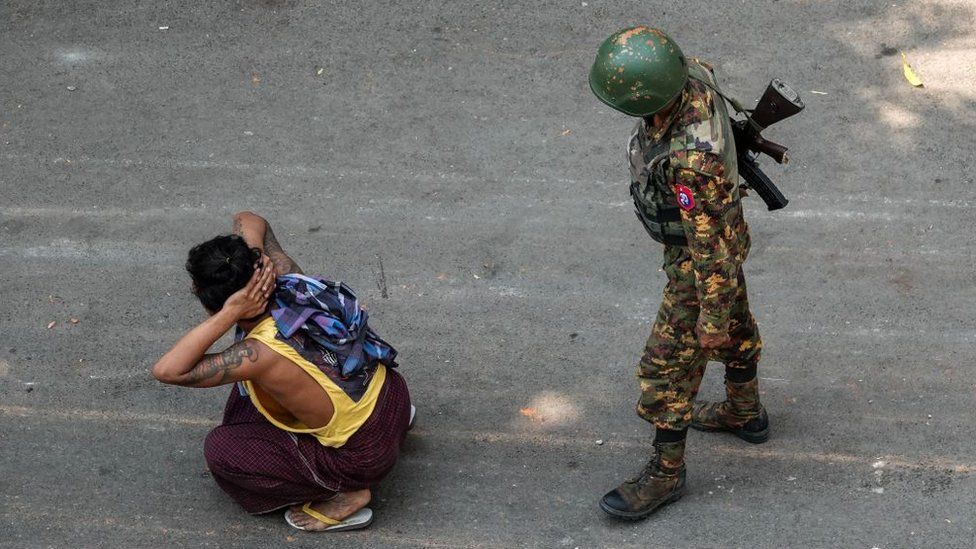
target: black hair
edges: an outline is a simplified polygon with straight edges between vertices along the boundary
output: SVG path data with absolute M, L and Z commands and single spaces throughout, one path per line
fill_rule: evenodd
M 245 286 L 253 274 L 255 266 L 262 254 L 259 249 L 249 247 L 239 235 L 227 235 L 216 237 L 190 249 L 185 267 L 191 276 L 194 286 L 194 292 L 206 309 L 214 313 L 221 310 L 228 297 Z

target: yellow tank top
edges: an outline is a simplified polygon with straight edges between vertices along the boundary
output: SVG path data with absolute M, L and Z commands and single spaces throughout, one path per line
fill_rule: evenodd
M 305 359 L 288 343 L 277 338 L 278 331 L 273 318 L 267 317 L 247 334 L 245 338 L 259 341 L 280 355 L 288 359 L 301 368 L 316 381 L 329 396 L 334 406 L 335 412 L 328 424 L 312 430 L 294 417 L 286 418 L 287 413 L 275 402 L 269 402 L 267 406 L 261 400 L 262 391 L 249 381 L 242 382 L 255 406 L 273 425 L 289 432 L 311 434 L 324 446 L 340 448 L 353 436 L 373 412 L 386 377 L 386 366 L 379 364 L 365 392 L 356 402 L 314 364 Z

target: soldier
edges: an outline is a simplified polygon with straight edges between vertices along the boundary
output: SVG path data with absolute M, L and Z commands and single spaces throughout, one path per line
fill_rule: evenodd
M 664 270 L 668 277 L 662 304 L 636 371 L 642 392 L 636 412 L 656 427 L 653 456 L 640 474 L 603 496 L 599 506 L 611 516 L 633 520 L 645 518 L 659 508 L 680 498 L 685 491 L 685 440 L 688 426 L 705 431 L 728 431 L 751 443 L 764 443 L 769 436 L 768 417 L 759 400 L 756 372 L 762 346 L 755 320 L 750 311 L 742 267 L 751 243 L 740 200 L 736 154 L 729 117 L 710 65 L 696 59 L 687 59 L 674 41 L 660 30 L 639 26 L 618 31 L 602 43 L 589 76 L 590 88 L 601 101 L 621 112 L 639 118 L 628 145 L 633 197 L 639 217 L 654 240 L 664 244 Z M 720 361 L 725 364 L 726 401 L 693 403 L 708 360 Z

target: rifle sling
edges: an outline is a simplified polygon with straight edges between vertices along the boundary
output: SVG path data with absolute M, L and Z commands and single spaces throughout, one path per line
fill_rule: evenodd
M 761 132 L 764 128 L 763 128 L 751 118 L 751 110 L 745 109 L 739 101 L 734 98 L 723 93 L 719 88 L 704 80 L 691 75 L 688 77 L 692 78 L 708 87 L 729 104 L 737 113 L 745 116 L 747 121 L 757 133 Z

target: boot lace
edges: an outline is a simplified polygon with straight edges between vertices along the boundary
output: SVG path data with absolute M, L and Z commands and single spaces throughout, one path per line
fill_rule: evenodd
M 643 467 L 641 471 L 635 476 L 628 480 L 627 482 L 641 485 L 647 483 L 650 478 L 653 477 L 661 476 L 661 469 L 659 463 L 659 451 L 655 446 L 655 453 Z

